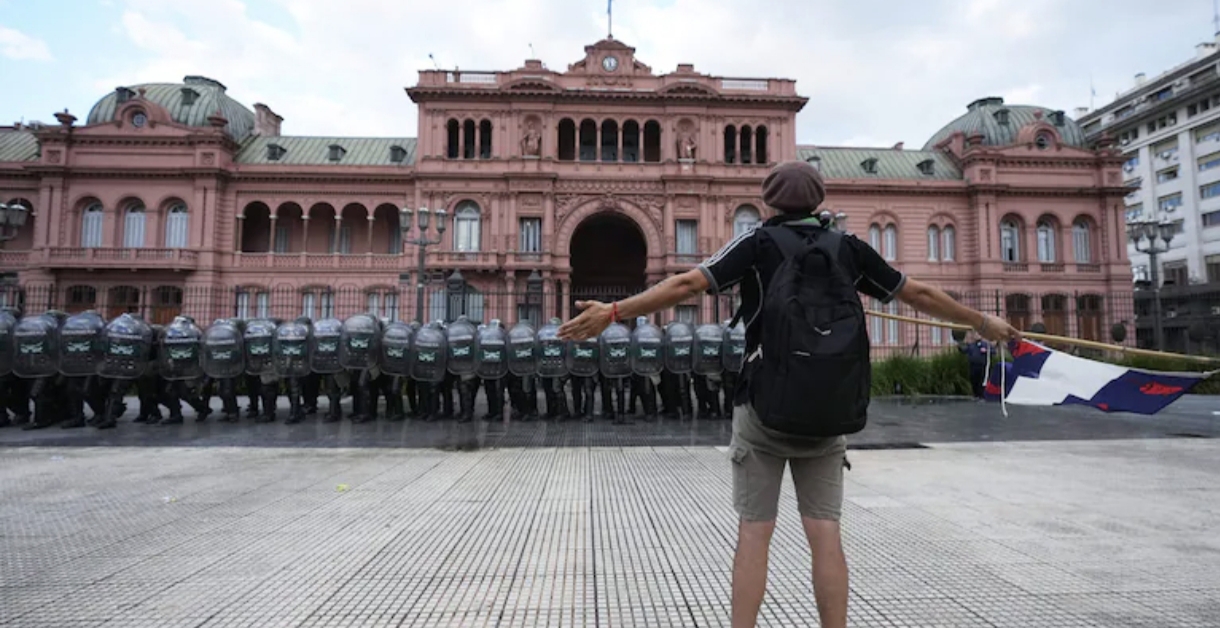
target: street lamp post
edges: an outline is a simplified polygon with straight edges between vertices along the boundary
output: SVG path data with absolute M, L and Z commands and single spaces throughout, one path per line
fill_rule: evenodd
M 19 203 L 7 204 L 0 203 L 0 242 L 12 240 L 16 238 L 21 228 L 25 226 L 29 215 L 29 209 Z
M 399 212 L 401 229 L 404 246 L 408 244 L 415 245 L 418 249 L 417 282 L 416 289 L 416 319 L 420 324 L 424 324 L 424 295 L 426 264 L 426 247 L 441 243 L 446 229 L 447 212 L 443 209 L 432 211 L 425 207 L 421 207 L 417 212 L 407 207 L 403 207 Z M 434 239 L 428 236 L 432 214 L 435 214 L 437 221 L 436 227 L 437 235 Z M 413 219 L 420 233 L 418 238 L 410 238 Z
M 1154 301 L 1153 310 L 1154 338 L 1155 348 L 1159 351 L 1164 351 L 1164 344 L 1160 295 L 1161 284 L 1158 260 L 1159 255 L 1168 251 L 1173 237 L 1173 224 L 1166 220 L 1139 220 L 1128 223 L 1128 237 L 1136 250 L 1149 256 Z

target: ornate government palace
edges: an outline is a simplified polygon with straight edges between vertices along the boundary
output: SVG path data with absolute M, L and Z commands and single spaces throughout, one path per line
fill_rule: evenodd
M 439 244 L 426 248 L 428 309 L 444 315 L 443 280 L 460 270 L 467 297 L 511 320 L 530 287 L 542 286 L 546 316 L 566 313 L 574 296 L 620 294 L 684 270 L 769 214 L 759 200 L 759 184 L 772 163 L 804 159 L 820 167 L 829 185 L 825 207 L 902 269 L 959 294 L 1003 294 L 1005 312 L 1026 323 L 1037 320 L 1086 336 L 1102 334 L 1104 300 L 1132 290 L 1123 216 L 1122 156 L 1108 144 L 1087 147 L 1081 128 L 1062 112 L 982 97 L 920 147 L 839 148 L 798 145 L 796 117 L 807 102 L 791 79 L 714 77 L 685 64 L 661 73 L 636 58 L 635 49 L 610 38 L 587 47 L 582 57 L 559 72 L 534 59 L 513 70 L 490 72 L 425 70 L 405 93 L 419 110 L 416 137 L 306 137 L 281 134 L 282 118 L 264 103 L 249 107 L 227 95 L 225 85 L 205 77 L 117 88 L 96 102 L 83 121 L 65 110 L 56 124 L 0 127 L 0 201 L 29 207 L 29 222 L 0 251 L 0 269 L 10 281 L 45 290 L 57 308 L 115 310 L 188 306 L 193 294 L 234 294 L 238 315 L 325 315 L 331 293 L 359 293 L 387 316 L 414 317 L 418 229 L 399 230 L 401 208 L 445 210 L 449 218 Z

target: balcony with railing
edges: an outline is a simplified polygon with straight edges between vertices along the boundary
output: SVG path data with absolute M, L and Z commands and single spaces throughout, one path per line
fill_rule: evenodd
M 56 268 L 112 269 L 148 269 L 193 270 L 198 267 L 199 253 L 193 250 L 180 248 L 130 248 L 108 247 L 51 247 L 45 250 L 45 259 L 47 267 Z
M 0 250 L 0 272 L 7 272 L 24 268 L 29 265 L 31 254 L 31 250 Z

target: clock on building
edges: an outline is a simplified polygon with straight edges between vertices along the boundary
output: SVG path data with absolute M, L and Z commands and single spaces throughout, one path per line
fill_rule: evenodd
M 609 72 L 612 72 L 616 70 L 618 66 L 618 59 L 614 56 L 605 56 L 602 61 L 602 65 L 605 70 Z

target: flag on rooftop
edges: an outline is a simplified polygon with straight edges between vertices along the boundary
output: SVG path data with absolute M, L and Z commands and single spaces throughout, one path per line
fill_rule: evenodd
M 1040 406 L 1085 405 L 1109 412 L 1127 412 L 1150 415 L 1155 414 L 1171 404 L 1198 384 L 1220 371 L 1204 372 L 1157 372 L 1105 363 L 1070 355 L 1027 340 L 1011 342 L 1012 363 L 990 365 L 985 391 L 986 399 L 1017 405 Z

